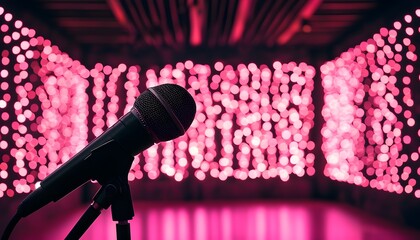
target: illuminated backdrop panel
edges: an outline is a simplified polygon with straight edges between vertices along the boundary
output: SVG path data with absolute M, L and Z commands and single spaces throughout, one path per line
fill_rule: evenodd
M 135 158 L 128 180 L 140 179 L 146 176 L 150 179 L 155 179 L 163 174 L 180 181 L 190 175 L 200 180 L 210 177 L 225 180 L 230 177 L 238 179 L 272 178 L 277 177 L 286 182 L 291 175 L 314 175 L 314 142 L 309 139 L 309 133 L 313 126 L 314 110 L 312 99 L 314 68 L 306 63 L 281 63 L 277 61 L 270 65 L 242 64 L 234 66 L 217 62 L 213 65 L 196 64 L 189 60 L 160 68 L 143 69 L 139 66 L 128 66 L 122 63 L 115 67 L 98 63 L 90 70 L 46 39 L 37 35 L 35 31 L 24 26 L 22 22 L 0 8 L 2 41 L 5 47 L 2 51 L 0 94 L 1 133 L 0 138 L 1 157 L 0 170 L 0 197 L 6 195 L 11 197 L 16 193 L 28 193 L 43 179 L 87 144 L 89 136 L 97 137 L 118 120 L 121 115 L 128 112 L 142 88 L 164 83 L 176 83 L 186 88 L 195 98 L 197 105 L 197 115 L 191 127 L 185 135 L 175 140 L 152 146 Z
M 392 28 L 383 28 L 371 38 L 344 52 L 336 59 L 328 62 L 321 66 L 322 83 L 325 103 L 322 109 L 322 113 L 325 123 L 322 129 L 323 142 L 322 147 L 327 162 L 323 173 L 332 179 L 391 192 L 413 194 L 420 199 L 419 178 L 420 173 L 419 156 L 420 149 L 419 142 L 420 131 L 418 126 L 419 116 L 418 99 L 420 74 L 418 55 L 418 48 L 414 40 L 419 37 L 420 26 L 419 21 L 420 9 L 413 14 L 405 15 L 402 21 L 395 21 Z
M 279 178 L 285 182 L 292 176 L 315 175 L 315 142 L 309 137 L 314 124 L 314 107 L 312 98 L 316 69 L 306 63 L 276 61 L 269 65 L 249 63 L 231 65 L 220 62 L 212 64 L 198 64 L 189 60 L 166 66 L 143 69 L 139 66 L 128 66 L 124 63 L 114 66 L 97 63 L 90 69 L 63 52 L 49 40 L 38 35 L 0 7 L 0 27 L 2 42 L 0 73 L 0 197 L 29 192 L 50 173 L 84 147 L 90 138 L 97 137 L 129 110 L 142 89 L 164 83 L 176 83 L 186 88 L 194 97 L 197 104 L 196 118 L 185 135 L 175 140 L 155 145 L 136 156 L 129 174 L 129 180 L 147 178 L 152 180 L 164 175 L 179 181 L 191 176 L 199 180 L 215 178 L 223 181 L 229 179 Z M 391 192 L 412 194 L 420 199 L 418 183 L 420 174 L 419 157 L 418 99 L 419 84 L 418 48 L 415 44 L 419 31 L 420 9 L 411 14 L 404 16 L 403 20 L 394 22 L 392 28 L 383 28 L 371 38 L 350 49 L 320 67 L 325 102 L 321 112 L 325 122 L 322 128 L 322 149 L 326 160 L 324 174 L 332 179 Z
M 28 193 L 36 184 L 82 148 L 87 142 L 88 129 L 87 124 L 88 107 L 87 103 L 88 97 L 85 90 L 88 85 L 86 78 L 90 72 L 79 62 L 72 59 L 67 54 L 62 52 L 48 40 L 36 35 L 35 30 L 24 27 L 22 21 L 13 19 L 12 14 L 4 12 L 4 8 L 0 8 L 2 44 L 5 46 L 1 53 L 0 80 L 0 115 L 1 119 L 0 128 L 0 155 L 1 159 L 0 168 L 0 197 L 6 194 L 11 197 L 16 193 Z
M 315 157 L 311 152 L 314 148 L 314 142 L 309 139 L 309 133 L 313 126 L 314 108 L 312 101 L 313 79 L 316 69 L 304 63 L 286 63 L 274 62 L 272 66 L 263 65 L 259 66 L 253 63 L 247 65 L 241 64 L 235 67 L 217 61 L 214 66 L 195 64 L 190 60 L 175 66 L 168 65 L 158 71 L 150 69 L 146 72 L 148 87 L 168 82 L 174 82 L 186 87 L 195 98 L 197 105 L 197 112 L 195 120 L 185 136 L 149 149 L 143 153 L 146 161 L 144 168 L 150 178 L 155 178 L 160 172 L 174 177 L 178 181 L 189 175 L 186 167 L 190 161 L 196 178 L 203 181 L 208 175 L 223 180 L 232 177 L 243 180 L 247 179 L 279 177 L 286 182 L 291 174 L 302 176 L 306 173 L 312 176 L 315 172 L 313 165 Z M 159 170 L 158 162 L 162 163 Z

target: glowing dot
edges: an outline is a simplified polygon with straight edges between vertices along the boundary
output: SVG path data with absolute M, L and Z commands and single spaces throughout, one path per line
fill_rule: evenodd
M 193 67 L 194 66 L 192 61 L 191 60 L 187 60 L 185 63 L 185 68 L 188 69 L 192 69 Z
M 0 108 L 5 108 L 7 105 L 6 101 L 2 100 L 0 100 Z
M 178 69 L 174 69 L 172 72 L 173 77 L 176 78 L 181 78 L 183 75 L 182 71 Z
M 215 70 L 220 71 L 222 71 L 224 66 L 222 62 L 216 62 L 214 66 Z
M 411 155 L 411 159 L 414 161 L 417 161 L 419 158 L 419 153 L 415 152 L 414 151 Z
M 285 139 L 289 139 L 291 136 L 291 132 L 288 130 L 284 130 L 282 133 L 282 138 Z
M 412 118 L 408 118 L 407 121 L 407 125 L 411 127 L 415 125 L 415 120 Z
M 0 75 L 3 79 L 4 78 L 8 77 L 8 71 L 5 69 L 4 69 L 0 71 Z
M 371 44 L 368 44 L 366 48 L 367 51 L 371 53 L 375 52 L 376 48 L 375 45 Z
M 412 19 L 411 15 L 406 15 L 405 14 L 404 19 L 407 23 L 411 23 Z
M 124 72 L 128 69 L 127 68 L 126 64 L 124 64 L 122 63 L 118 65 L 118 69 L 120 72 Z
M 5 37 L 4 35 L 3 41 L 4 43 L 9 44 L 10 43 L 12 39 L 11 36 L 7 35 Z
M 7 12 L 4 16 L 4 18 L 7 22 L 11 21 L 13 17 L 12 14 L 8 13 Z

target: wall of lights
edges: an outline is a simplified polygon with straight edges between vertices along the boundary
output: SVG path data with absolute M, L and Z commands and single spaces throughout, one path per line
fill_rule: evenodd
M 325 104 L 322 109 L 322 113 L 325 123 L 322 129 L 323 142 L 322 147 L 327 162 L 323 173 L 332 179 L 391 192 L 413 194 L 420 199 L 419 179 L 420 174 L 419 155 L 420 150 L 419 141 L 420 131 L 418 125 L 419 108 L 415 104 L 419 89 L 419 74 L 418 47 L 414 45 L 413 39 L 419 36 L 420 28 L 419 20 L 420 14 L 420 8 L 411 15 L 405 15 L 403 21 L 395 21 L 392 28 L 381 28 L 379 32 L 369 39 L 343 53 L 337 58 L 322 65 L 321 70 Z
M 314 106 L 312 102 L 315 68 L 305 63 L 282 63 L 277 61 L 270 65 L 242 64 L 235 66 L 217 62 L 212 65 L 195 63 L 189 60 L 160 68 L 143 69 L 139 66 L 111 66 L 98 63 L 90 70 L 31 29 L 0 7 L 0 26 L 2 42 L 0 75 L 0 197 L 29 192 L 50 173 L 84 147 L 90 138 L 98 136 L 131 109 L 140 89 L 164 83 L 176 83 L 186 88 L 195 98 L 197 105 L 196 117 L 186 135 L 171 141 L 155 145 L 136 156 L 128 177 L 130 181 L 143 178 L 154 179 L 164 175 L 179 181 L 191 176 L 199 180 L 215 178 L 223 181 L 232 178 L 243 180 L 261 178 L 278 178 L 287 182 L 291 176 L 315 175 L 313 150 L 316 144 L 308 137 L 314 125 Z M 418 142 L 420 131 L 417 124 L 419 112 L 415 105 L 420 77 L 417 49 L 413 41 L 420 31 L 419 23 L 420 9 L 413 14 L 404 16 L 404 20 L 395 22 L 392 28 L 381 28 L 377 34 L 320 67 L 325 103 L 321 111 L 325 122 L 321 132 L 323 137 L 322 146 L 326 161 L 324 174 L 332 179 L 391 192 L 412 194 L 420 199 L 419 178 L 420 174 L 419 159 L 420 148 Z
M 314 110 L 311 94 L 313 87 L 314 68 L 304 63 L 287 63 L 274 62 L 272 67 L 264 65 L 259 67 L 255 64 L 240 64 L 236 67 L 217 62 L 213 66 L 196 64 L 190 61 L 173 66 L 167 65 L 158 72 L 151 69 L 147 70 L 147 87 L 168 82 L 173 82 L 186 87 L 195 98 L 197 105 L 196 117 L 186 135 L 173 141 L 152 147 L 143 153 L 146 161 L 144 169 L 153 180 L 160 172 L 174 177 L 178 182 L 192 173 L 201 181 L 208 176 L 225 180 L 229 177 L 243 180 L 247 179 L 279 177 L 286 182 L 291 174 L 302 176 L 306 174 L 312 175 L 316 172 L 313 166 L 315 157 L 311 152 L 315 146 L 314 142 L 309 140 L 309 132 L 313 126 Z M 187 171 L 188 162 L 191 162 L 192 171 Z
M 314 68 L 303 63 L 299 64 L 293 62 L 285 64 L 276 61 L 271 68 L 264 65 L 259 67 L 252 63 L 247 65 L 241 64 L 235 67 L 218 62 L 213 66 L 196 64 L 189 60 L 157 69 L 146 69 L 144 77 L 145 88 L 165 83 L 176 83 L 186 88 L 195 98 L 197 105 L 196 119 L 185 135 L 172 141 L 153 146 L 136 157 L 129 175 L 129 180 L 140 179 L 145 175 L 150 179 L 155 179 L 162 174 L 172 177 L 178 182 L 192 174 L 199 180 L 203 180 L 208 176 L 222 180 L 232 177 L 243 180 L 247 179 L 280 177 L 283 181 L 287 181 L 292 173 L 302 177 L 306 173 L 312 176 L 315 172 L 313 162 L 315 157 L 311 152 L 316 145 L 309 138 L 309 132 L 313 125 L 313 107 L 311 95 L 313 87 Z M 140 67 L 121 64 L 115 68 L 98 63 L 90 72 L 94 85 L 92 91 L 95 101 L 93 108 L 93 135 L 98 136 L 118 120 L 119 106 L 124 105 L 124 113 L 129 111 L 139 93 L 140 77 Z M 117 92 L 120 86 L 124 86 L 125 101 Z
M 0 198 L 5 195 L 12 197 L 16 193 L 27 193 L 34 189 L 36 184 L 82 148 L 86 145 L 88 129 L 87 124 L 88 110 L 86 88 L 88 84 L 89 71 L 77 61 L 72 60 L 67 54 L 62 52 L 48 40 L 36 35 L 35 30 L 24 27 L 22 21 L 13 19 L 13 15 L 5 12 L 0 6 L 2 44 L 5 46 L 1 53 L 0 80 L 0 115 L 1 119 L 0 128 Z
M 285 63 L 275 62 L 271 65 L 241 64 L 233 66 L 217 62 L 212 66 L 193 63 L 189 60 L 160 68 L 142 70 L 139 66 L 128 66 L 124 64 L 113 67 L 99 63 L 89 70 L 78 61 L 71 58 L 48 40 L 36 35 L 35 30 L 24 27 L 22 21 L 13 19 L 13 15 L 0 8 L 2 41 L 6 47 L 2 52 L 0 95 L 0 108 L 2 121 L 0 128 L 1 161 L 0 166 L 0 197 L 30 192 L 43 179 L 87 144 L 89 136 L 98 136 L 118 120 L 120 116 L 130 110 L 142 86 L 149 87 L 164 83 L 176 83 L 186 88 L 194 97 L 197 103 L 197 115 L 191 127 L 185 135 L 175 140 L 153 146 L 136 157 L 128 177 L 130 181 L 143 178 L 155 179 L 162 175 L 166 175 L 179 181 L 191 175 L 200 180 L 210 177 L 222 180 L 232 177 L 238 179 L 272 178 L 278 177 L 286 182 L 292 174 L 299 176 L 312 175 L 316 172 L 313 166 L 315 157 L 312 151 L 316 145 L 309 138 L 309 133 L 313 126 L 314 108 L 311 95 L 313 88 L 314 68 L 304 63 Z

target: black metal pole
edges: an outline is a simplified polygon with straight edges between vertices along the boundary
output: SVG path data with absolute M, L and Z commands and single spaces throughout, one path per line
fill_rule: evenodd
M 117 239 L 120 240 L 131 240 L 130 225 L 131 224 L 127 221 L 121 221 L 117 223 L 116 226 Z

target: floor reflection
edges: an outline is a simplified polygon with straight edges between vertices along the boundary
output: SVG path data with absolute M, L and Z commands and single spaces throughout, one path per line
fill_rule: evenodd
M 330 203 L 308 202 L 291 203 L 265 202 L 246 202 L 178 203 L 148 203 L 140 202 L 135 204 L 136 214 L 131 223 L 131 231 L 132 239 L 163 240 L 228 240 L 232 239 L 245 240 L 268 240 L 272 239 L 285 240 L 362 240 L 379 239 L 383 240 L 392 239 L 409 240 L 420 239 L 420 232 L 394 225 L 366 214 L 350 207 Z M 38 239 L 42 240 L 63 239 L 84 212 L 84 208 L 64 216 L 50 212 L 31 216 L 16 228 L 12 239 Z M 99 239 L 106 240 L 116 239 L 115 224 L 112 220 L 111 210 L 105 210 L 84 235 L 82 239 Z

